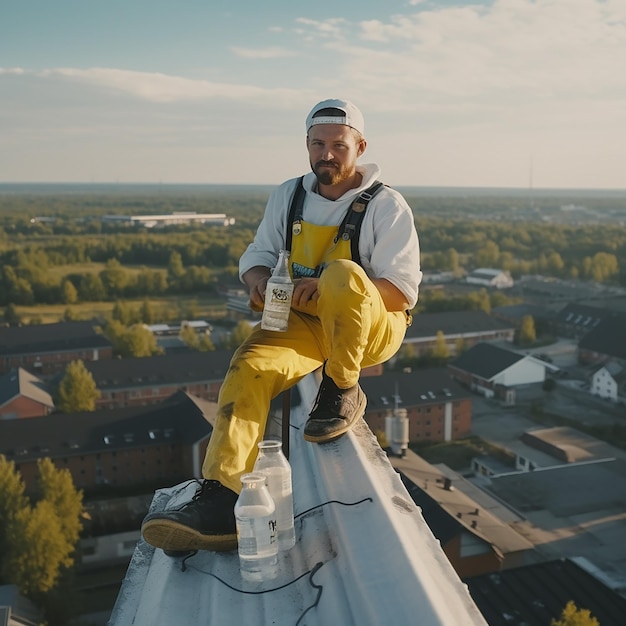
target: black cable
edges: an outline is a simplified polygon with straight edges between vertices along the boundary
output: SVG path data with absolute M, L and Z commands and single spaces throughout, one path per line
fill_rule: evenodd
M 281 590 L 290 586 L 306 576 L 308 576 L 309 583 L 317 592 L 315 599 L 302 613 L 294 625 L 299 626 L 307 613 L 318 605 L 321 599 L 323 590 L 323 586 L 314 582 L 313 577 L 325 563 L 320 561 L 310 570 L 300 575 L 294 579 L 280 586 L 269 589 L 253 591 L 240 589 L 232 585 L 213 573 L 192 565 L 188 566 L 186 561 L 197 554 L 197 550 L 185 556 L 182 561 L 181 566 L 181 571 L 185 572 L 188 567 L 194 570 L 214 578 L 233 591 L 249 595 L 259 595 L 273 592 Z M 367 501 L 373 502 L 373 498 L 367 497 L 355 502 L 344 502 L 337 500 L 331 500 L 308 509 L 294 516 L 294 520 L 311 512 L 328 504 L 339 504 L 345 506 L 355 506 Z
M 269 589 L 253 591 L 240 589 L 230 584 L 218 576 L 193 565 L 188 566 L 189 568 L 201 573 L 208 575 L 216 579 L 231 590 L 244 594 L 253 595 L 259 595 L 276 591 L 283 589 L 293 584 L 307 575 L 312 575 L 325 563 L 318 562 L 312 569 L 300 575 L 296 578 L 280 586 Z M 319 587 L 319 585 L 312 585 L 315 587 Z
M 344 506 L 355 506 L 364 502 L 368 501 L 373 503 L 373 498 L 367 497 L 358 501 L 350 503 L 343 502 L 338 500 L 331 500 L 321 504 L 317 505 L 306 510 L 294 516 L 294 519 L 301 517 L 314 510 L 322 507 L 332 503 L 340 504 Z

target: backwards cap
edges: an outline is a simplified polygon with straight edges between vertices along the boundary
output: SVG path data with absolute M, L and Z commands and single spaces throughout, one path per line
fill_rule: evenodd
M 349 126 L 353 128 L 364 136 L 364 119 L 362 114 L 358 108 L 349 101 L 338 99 L 327 99 L 316 104 L 307 116 L 306 123 L 306 127 L 307 133 L 313 125 L 322 124 L 341 124 Z M 332 108 L 337 109 L 343 112 L 344 116 L 325 116 L 313 117 L 317 112 L 328 108 Z

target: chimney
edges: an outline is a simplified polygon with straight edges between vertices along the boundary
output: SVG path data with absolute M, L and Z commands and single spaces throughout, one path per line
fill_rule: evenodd
M 475 529 L 476 527 L 477 529 L 477 522 L 476 520 L 472 520 L 471 525 L 471 527 Z
M 409 420 L 407 416 L 407 410 L 403 408 L 395 408 L 392 416 L 386 417 L 385 432 L 389 445 L 393 454 L 401 457 L 405 456 L 409 440 Z
M 443 483 L 443 489 L 449 491 L 453 491 L 452 482 L 451 478 L 445 477 L 444 476 Z

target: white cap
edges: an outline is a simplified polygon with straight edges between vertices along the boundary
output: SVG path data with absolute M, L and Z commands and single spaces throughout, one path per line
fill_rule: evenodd
M 364 119 L 362 113 L 355 105 L 348 101 L 340 99 L 327 99 L 316 104 L 310 112 L 306 120 L 306 127 L 307 133 L 313 125 L 322 124 L 341 124 L 349 126 L 353 128 L 364 136 Z M 343 112 L 345 116 L 325 116 L 313 117 L 317 112 L 328 108 L 332 108 L 337 109 Z

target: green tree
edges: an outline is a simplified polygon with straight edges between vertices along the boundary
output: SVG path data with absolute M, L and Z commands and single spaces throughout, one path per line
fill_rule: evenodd
M 112 318 L 120 322 L 125 326 L 129 326 L 139 321 L 142 313 L 130 304 L 124 301 L 117 300 L 112 310 L 111 315 Z
M 569 601 L 564 608 L 559 619 L 552 619 L 551 626 L 600 626 L 599 620 L 591 615 L 590 611 L 586 609 L 578 609 L 573 601 Z
M 520 329 L 519 327 L 518 340 L 519 345 L 527 346 L 533 344 L 536 340 L 536 333 L 534 319 L 531 315 L 527 315 L 522 318 Z
M 125 270 L 117 259 L 113 258 L 107 261 L 105 268 L 99 275 L 106 290 L 111 296 L 122 296 L 130 281 L 129 273 Z
M 101 395 L 97 387 L 92 375 L 86 368 L 84 364 L 80 359 L 72 362 L 66 367 L 65 374 L 58 386 L 55 396 L 55 404 L 56 408 L 63 412 L 68 413 L 88 411 L 94 411 L 96 406 L 96 401 Z
M 63 281 L 61 288 L 62 298 L 63 304 L 75 304 L 78 300 L 78 294 L 77 290 L 71 280 L 67 279 Z
M 432 356 L 439 361 L 444 361 L 448 359 L 450 355 L 448 346 L 443 331 L 439 330 L 437 333 L 436 338 L 435 345 L 432 351 Z
M 197 349 L 199 346 L 199 338 L 194 328 L 188 324 L 183 323 L 182 327 L 179 334 L 180 339 L 184 342 L 186 346 L 192 349 Z
M 145 299 L 142 303 L 139 313 L 140 321 L 145 324 L 153 324 L 155 320 L 155 315 L 153 307 L 149 300 Z
M 53 503 L 46 501 L 40 501 L 33 507 L 28 506 L 19 511 L 13 523 L 8 525 L 6 530 L 7 538 L 10 547 L 3 560 L 5 571 L 5 579 L 10 574 L 10 582 L 17 585 L 21 593 L 32 599 L 51 590 L 58 579 L 61 567 L 66 567 L 72 563 L 69 554 L 70 550 L 61 529 L 61 522 L 55 513 Z
M 74 553 L 78 540 L 82 510 L 82 494 L 75 489 L 68 470 L 58 470 L 48 458 L 38 462 L 39 497 L 33 505 L 24 495 L 25 487 L 22 477 L 15 469 L 15 465 L 6 461 L 5 457 L 0 455 L 0 542 L 2 553 L 0 576 L 3 583 L 17 585 L 21 593 L 41 605 L 46 606 L 46 598 L 58 582 L 64 570 L 72 566 Z
M 136 324 L 128 328 L 124 328 L 112 341 L 116 351 L 121 357 L 147 357 L 163 353 L 157 343 L 156 338 L 152 332 L 142 324 Z
M 220 343 L 220 346 L 224 349 L 233 349 L 238 347 L 252 332 L 252 326 L 247 321 L 241 320 L 233 330 L 228 337 L 223 338 Z
M 197 349 L 202 352 L 211 351 L 215 351 L 215 346 L 211 338 L 208 334 L 204 333 L 200 337 L 199 343 Z
M 28 505 L 28 500 L 24 494 L 25 490 L 25 486 L 21 478 L 15 467 L 15 463 L 7 460 L 4 455 L 0 455 L 0 554 L 5 555 L 8 549 L 7 538 L 3 530 L 9 527 L 15 520 L 19 511 Z
M 82 492 L 75 489 L 70 471 L 65 468 L 57 468 L 49 458 L 38 459 L 37 465 L 38 469 L 38 480 L 41 499 L 48 501 L 52 504 L 61 524 L 61 529 L 66 540 L 71 545 L 76 545 L 79 539 L 81 528 L 81 516 L 83 511 L 82 502 Z
M 177 283 L 180 278 L 184 275 L 185 271 L 184 266 L 182 261 L 182 257 L 180 253 L 176 251 L 172 251 L 169 258 L 168 269 L 168 277 L 171 283 Z
M 79 298 L 84 301 L 92 301 L 92 302 L 105 300 L 107 296 L 106 290 L 101 278 L 96 274 L 87 274 L 82 276 L 80 280 L 78 290 Z
M 79 319 L 79 317 L 77 313 L 70 307 L 66 307 L 66 308 L 63 313 L 62 317 L 62 321 L 68 322 L 69 321 L 75 321 Z
M 11 301 L 5 308 L 3 314 L 3 320 L 11 326 L 18 326 L 21 322 L 21 318 L 14 304 Z

